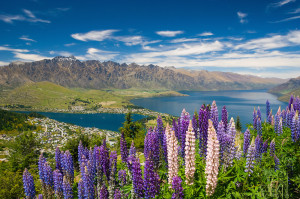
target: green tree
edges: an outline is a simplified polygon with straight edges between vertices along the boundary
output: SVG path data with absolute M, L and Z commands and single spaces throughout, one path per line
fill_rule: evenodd
M 39 148 L 40 150 L 40 143 L 36 136 L 31 132 L 24 132 L 18 136 L 12 141 L 10 141 L 7 145 L 9 152 L 8 160 L 10 163 L 13 171 L 21 170 L 22 171 L 26 168 L 30 168 L 30 165 L 35 165 L 37 162 L 40 153 Z
M 237 116 L 236 123 L 236 130 L 241 131 L 242 131 L 242 127 L 241 123 L 240 118 L 241 117 Z

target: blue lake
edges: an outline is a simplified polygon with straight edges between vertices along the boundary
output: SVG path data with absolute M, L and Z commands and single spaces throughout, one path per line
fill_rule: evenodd
M 94 127 L 107 130 L 118 131 L 119 128 L 123 126 L 123 122 L 125 121 L 125 114 L 114 114 L 108 113 L 86 114 L 80 114 L 62 113 L 42 112 L 38 112 L 41 114 L 52 119 L 62 122 L 69 123 L 84 127 Z M 133 119 L 134 121 L 145 118 L 146 116 L 135 114 L 133 114 Z
M 176 116 L 180 116 L 182 109 L 184 108 L 192 115 L 196 110 L 198 113 L 200 108 L 203 103 L 207 104 L 211 104 L 213 100 L 216 100 L 219 112 L 219 116 L 221 119 L 221 111 L 223 106 L 225 105 L 229 113 L 229 120 L 232 116 L 236 121 L 236 117 L 239 116 L 241 120 L 243 127 L 244 131 L 247 123 L 252 123 L 253 108 L 259 106 L 262 113 L 263 121 L 266 117 L 266 110 L 265 105 L 267 98 L 271 105 L 271 109 L 273 109 L 273 114 L 276 113 L 279 106 L 286 107 L 287 103 L 278 101 L 276 96 L 266 92 L 265 90 L 248 90 L 246 91 L 197 91 L 199 92 L 186 91 L 180 92 L 190 96 L 176 97 L 167 97 L 151 98 L 135 99 L 130 102 L 135 103 L 133 104 L 140 106 L 156 111 L 171 114 Z

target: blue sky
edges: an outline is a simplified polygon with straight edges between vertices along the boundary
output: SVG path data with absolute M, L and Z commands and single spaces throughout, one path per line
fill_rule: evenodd
M 122 63 L 155 64 L 163 66 L 185 67 L 191 69 L 203 69 L 211 71 L 223 71 L 257 75 L 267 77 L 277 77 L 288 78 L 300 76 L 300 0 L 272 0 L 268 1 L 260 0 L 171 0 L 103 0 L 93 1 L 65 0 L 61 1 L 35 0 L 2 0 L 0 4 L 0 65 L 5 65 L 12 61 L 34 61 L 61 55 L 66 56 L 73 55 L 81 60 L 87 60 L 94 59 L 102 61 L 110 60 Z

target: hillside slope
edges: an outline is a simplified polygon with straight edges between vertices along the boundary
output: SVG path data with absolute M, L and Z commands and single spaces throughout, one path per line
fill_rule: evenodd
M 12 63 L 6 66 L 0 68 L 0 88 L 15 88 L 29 82 L 33 82 L 48 81 L 65 87 L 72 88 L 76 87 L 90 89 L 130 89 L 128 88 L 145 89 L 188 90 L 231 90 L 254 89 L 265 89 L 284 82 L 285 81 L 281 79 L 263 78 L 252 76 L 241 75 L 233 73 L 201 71 L 192 71 L 181 69 L 169 68 L 164 68 L 152 65 L 142 66 L 135 64 L 120 64 L 113 62 L 85 61 L 81 62 L 74 57 L 57 57 L 53 58 L 34 62 L 20 63 Z
M 269 92 L 275 94 L 279 96 L 279 100 L 288 102 L 292 93 L 295 96 L 300 96 L 300 75 L 299 77 L 290 79 L 288 82 L 281 84 L 269 90 Z

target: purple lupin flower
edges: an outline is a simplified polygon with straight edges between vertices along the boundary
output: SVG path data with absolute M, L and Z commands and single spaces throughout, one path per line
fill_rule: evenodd
M 34 182 L 32 175 L 28 172 L 27 168 L 26 168 L 23 173 L 23 184 L 24 190 L 26 197 L 26 199 L 34 199 L 36 194 Z
M 89 159 L 91 166 L 91 173 L 93 180 L 93 182 L 95 182 L 96 172 L 96 164 L 95 155 L 95 151 L 91 148 L 90 147 L 89 154 Z
M 54 189 L 56 198 L 61 199 L 63 199 L 63 176 L 61 172 L 57 169 L 56 170 L 55 169 L 53 173 L 54 185 Z
M 84 195 L 85 199 L 94 199 L 95 191 L 93 182 L 93 178 L 91 168 L 92 167 L 90 162 L 88 160 L 88 164 L 85 168 L 85 171 L 83 175 L 84 192 Z
M 74 180 L 74 168 L 73 161 L 71 153 L 67 150 L 64 154 L 62 160 L 63 158 L 63 162 L 62 166 L 64 173 L 64 175 L 69 184 L 73 184 Z
M 262 149 L 262 153 L 267 153 L 268 147 L 268 140 L 266 140 L 263 144 Z
M 103 144 L 101 147 L 100 145 L 100 164 L 102 168 L 102 170 L 106 177 L 107 181 L 109 181 L 109 154 L 106 148 L 105 146 L 104 148 Z
M 253 173 L 254 164 L 255 156 L 255 148 L 253 140 L 252 141 L 252 142 L 248 150 L 247 155 L 246 163 L 245 172 L 249 174 L 249 177 L 251 173 Z
M 129 156 L 136 156 L 136 149 L 134 145 L 134 141 L 132 141 L 131 146 L 129 150 Z
M 248 149 L 250 145 L 250 133 L 249 129 L 247 129 L 244 134 L 244 138 L 243 151 L 245 157 L 248 151 Z
M 139 158 L 134 158 L 133 156 L 132 165 L 132 180 L 134 192 L 135 193 L 137 197 L 143 198 L 144 196 L 144 185 L 142 177 L 141 167 Z
M 185 146 L 186 132 L 188 129 L 189 124 L 190 120 L 190 116 L 188 112 L 187 113 L 185 109 L 184 108 L 181 114 L 180 121 L 180 125 L 181 141 L 181 155 L 184 159 L 185 151 Z
M 253 128 L 256 130 L 257 117 L 257 113 L 254 107 L 253 116 Z
M 78 183 L 78 199 L 84 199 L 84 183 L 82 179 L 80 179 Z
M 266 102 L 266 116 L 267 118 L 270 114 L 271 108 L 270 107 L 270 103 L 268 99 Z M 269 122 L 271 121 L 267 120 L 268 123 L 271 123 Z
M 215 100 L 212 102 L 210 114 L 210 118 L 212 121 L 215 129 L 217 129 L 219 120 L 218 110 Z
M 277 156 L 274 154 L 274 159 L 275 167 L 275 171 L 279 169 L 279 166 L 280 162 Z
M 57 169 L 61 172 L 62 172 L 62 168 L 61 161 L 62 163 L 61 158 L 61 152 L 59 148 L 60 147 L 57 147 L 55 153 L 56 168 Z
M 82 144 L 82 143 L 81 139 L 78 146 L 78 161 L 80 166 L 81 164 L 82 157 L 84 154 L 84 148 Z
M 235 123 L 232 117 L 229 124 L 230 124 L 228 131 L 227 135 L 226 133 L 225 141 L 226 145 L 223 154 L 223 159 L 224 167 L 226 168 L 232 165 L 233 161 L 234 158 L 236 153 L 235 140 L 236 134 Z
M 106 186 L 104 185 L 106 184 L 103 184 L 100 191 L 99 198 L 100 199 L 108 199 L 109 194 Z
M 291 127 L 291 134 L 292 140 L 293 142 L 297 142 L 298 138 L 299 140 L 299 135 L 300 125 L 299 120 L 298 111 L 297 111 L 292 120 Z
M 157 168 L 159 163 L 159 153 L 160 155 L 159 146 L 159 141 L 158 136 L 155 130 L 153 132 L 150 128 L 146 136 L 145 140 L 144 151 L 144 155 L 146 159 L 151 159 L 155 164 L 155 168 Z
M 258 135 L 262 136 L 262 126 L 260 118 L 258 118 L 257 123 L 257 131 Z
M 144 174 L 144 182 L 145 198 L 155 198 L 156 195 L 158 195 L 160 187 L 159 181 L 159 177 L 157 173 L 154 172 L 154 167 L 153 162 L 149 159 L 147 159 L 145 163 Z
M 45 191 L 44 195 L 47 196 L 51 196 L 53 193 L 53 174 L 52 169 L 49 165 L 48 162 L 45 162 L 43 170 L 44 179 Z
M 258 134 L 255 140 L 255 152 L 256 150 L 255 157 L 256 161 L 259 162 L 261 158 L 262 152 L 262 143 L 263 145 L 262 140 L 261 138 Z
M 73 197 L 73 192 L 71 186 L 65 176 L 63 179 L 63 191 L 64 199 L 72 199 Z
M 296 113 L 293 107 L 293 103 L 291 106 L 291 110 L 289 114 L 289 127 L 293 126 L 292 125 L 293 118 Z
M 272 124 L 272 119 L 273 115 L 272 114 L 272 110 L 270 110 L 270 112 L 268 116 L 267 117 L 267 123 Z
M 113 183 L 115 182 L 115 178 L 117 170 L 117 153 L 116 151 L 112 151 L 110 155 L 109 164 L 110 175 L 110 179 Z
M 199 122 L 197 113 L 195 112 L 192 119 L 192 123 L 193 129 L 195 133 L 195 138 L 198 139 L 199 129 Z
M 292 94 L 289 101 L 289 109 L 290 111 L 293 104 L 294 98 Z
M 167 138 L 166 131 L 164 131 L 163 138 L 163 147 L 162 147 L 164 155 L 164 159 L 167 165 L 168 168 L 168 159 L 167 144 Z
M 38 199 L 43 199 L 43 195 L 41 194 L 39 194 L 38 197 Z
M 80 169 L 82 175 L 85 171 L 85 167 L 87 166 L 88 161 L 85 156 L 84 154 L 81 159 L 81 162 Z
M 220 147 L 220 156 L 222 156 L 225 146 L 224 138 L 226 135 L 225 128 L 225 124 L 224 126 L 223 121 L 220 121 L 218 125 L 217 132 L 217 137 L 219 141 Z
M 199 113 L 199 120 L 200 128 L 199 145 L 199 150 L 200 154 L 202 157 L 206 157 L 207 150 L 207 146 L 208 128 L 208 121 L 210 113 L 209 107 L 207 106 L 206 108 L 203 104 L 202 106 Z
M 180 140 L 179 131 L 180 122 L 180 118 L 178 118 L 178 122 L 177 123 L 175 119 L 174 118 L 172 123 L 173 127 L 172 128 L 175 133 L 175 137 L 176 136 L 178 140 Z
M 127 179 L 126 181 L 127 175 L 125 170 L 119 170 L 118 175 L 119 182 L 121 187 L 123 187 L 126 183 L 127 185 Z
M 158 116 L 157 121 L 157 128 L 156 126 L 157 134 L 159 139 L 160 145 L 161 147 L 163 144 L 163 130 L 164 132 L 163 122 L 161 116 Z
M 223 106 L 222 111 L 222 121 L 224 125 L 225 129 L 227 129 L 228 121 L 228 113 L 226 107 L 227 106 Z
M 261 120 L 262 120 L 260 108 L 258 105 L 257 113 L 257 117 Z
M 280 119 L 281 111 L 281 107 L 279 107 L 277 112 L 275 116 L 275 120 L 274 129 L 275 133 L 280 134 L 278 132 L 278 128 Z
M 175 176 L 174 178 L 173 176 L 172 184 L 172 188 L 174 191 L 174 193 L 172 195 L 172 199 L 182 199 L 184 198 L 183 189 L 181 185 L 182 181 L 180 177 L 179 176 Z
M 287 121 L 286 116 L 287 118 L 287 114 L 286 110 L 283 110 L 281 114 L 282 118 L 282 125 L 283 127 L 287 127 Z
M 122 195 L 120 191 L 117 189 L 116 189 L 114 193 L 114 199 L 122 199 Z
M 300 99 L 298 95 L 295 99 L 295 102 L 294 100 L 293 105 L 296 112 L 298 110 L 299 113 L 300 109 Z
M 270 156 L 274 156 L 275 152 L 275 139 L 273 139 L 270 144 Z
M 43 153 L 41 153 L 39 157 L 38 165 L 39 173 L 40 180 L 41 180 L 43 185 L 44 181 L 44 170 L 43 172 L 44 168 L 44 165 L 46 161 L 47 160 L 43 157 Z
M 127 162 L 128 154 L 127 143 L 124 136 L 124 135 L 123 131 L 121 134 L 120 143 L 120 149 L 122 162 L 125 163 Z

